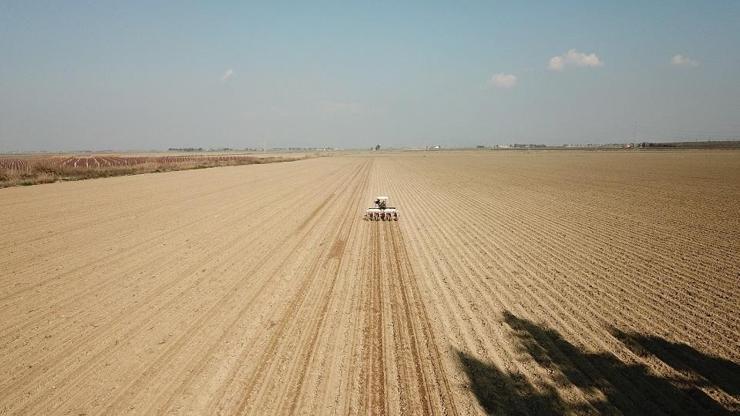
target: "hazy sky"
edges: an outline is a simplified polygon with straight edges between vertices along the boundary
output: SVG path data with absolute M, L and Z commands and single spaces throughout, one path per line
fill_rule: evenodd
M 636 137 L 641 140 L 740 137 L 740 1 L 486 2 L 298 2 L 294 3 L 107 1 L 0 1 L 0 151 L 100 149 L 158 149 L 170 147 L 323 146 L 346 147 L 496 144 L 519 142 L 544 143 L 625 142 Z

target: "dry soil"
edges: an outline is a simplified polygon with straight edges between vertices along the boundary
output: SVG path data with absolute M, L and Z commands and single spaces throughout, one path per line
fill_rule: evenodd
M 420 152 L 348 155 L 280 164 L 240 166 L 0 189 L 0 414 L 525 414 L 529 413 L 626 414 L 740 413 L 740 151 L 611 152 L 555 151 L 474 152 Z M 364 222 L 362 211 L 381 193 L 400 209 L 399 222 Z

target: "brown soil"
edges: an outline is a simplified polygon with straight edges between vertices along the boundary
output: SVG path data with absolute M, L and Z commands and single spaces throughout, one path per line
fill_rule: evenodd
M 616 152 L 479 152 L 355 155 L 272 164 L 150 174 L 0 190 L 0 391 L 0 414 L 549 414 L 721 414 L 740 411 L 740 151 Z M 382 193 L 402 212 L 399 222 L 362 221 L 363 209 Z

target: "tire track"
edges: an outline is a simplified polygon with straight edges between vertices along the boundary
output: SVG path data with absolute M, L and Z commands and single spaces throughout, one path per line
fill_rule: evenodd
M 390 278 L 398 278 L 398 289 L 401 295 L 406 325 L 409 330 L 411 349 L 417 375 L 417 381 L 420 385 L 420 395 L 423 405 L 427 407 L 423 413 L 428 414 L 439 414 L 454 415 L 458 414 L 448 379 L 445 373 L 440 352 L 432 328 L 416 278 L 413 272 L 406 247 L 399 227 L 396 222 L 391 222 L 389 227 L 390 231 L 390 239 L 393 255 L 391 263 L 395 269 L 395 275 Z M 427 370 L 422 364 L 429 357 L 431 366 Z
M 450 384 L 445 373 L 440 352 L 411 265 L 397 222 L 366 222 L 371 229 L 371 247 L 372 262 L 367 279 L 365 294 L 365 319 L 362 344 L 364 351 L 361 378 L 364 382 L 361 413 L 384 414 L 389 412 L 388 403 L 398 401 L 399 411 L 403 414 L 431 414 L 458 415 Z M 387 380 L 386 368 L 395 361 L 397 379 Z M 384 314 L 384 305 L 389 305 L 391 314 Z M 386 345 L 385 340 L 391 340 L 392 344 Z M 386 356 L 389 349 L 393 356 Z
M 322 253 L 314 258 L 303 281 L 297 291 L 297 295 L 292 299 L 275 328 L 266 348 L 260 356 L 256 370 L 249 376 L 242 390 L 241 396 L 232 412 L 239 414 L 244 413 L 254 394 L 258 383 L 264 378 L 264 374 L 276 358 L 276 351 L 280 342 L 284 337 L 289 325 L 306 299 L 308 289 L 317 277 L 317 269 L 324 262 L 329 253 Z M 343 219 L 328 241 L 341 240 L 341 236 L 347 232 L 348 228 L 356 214 L 356 206 L 350 204 L 350 209 L 346 211 Z M 364 181 L 370 165 L 366 162 L 359 179 Z M 357 178 L 354 178 L 347 183 L 352 184 Z M 223 390 L 217 397 L 223 397 Z M 360 200 L 356 195 L 355 199 Z M 244 354 L 249 350 L 245 349 Z
M 363 295 L 365 300 L 363 309 L 365 318 L 362 344 L 364 352 L 362 366 L 360 373 L 365 386 L 361 389 L 365 392 L 361 413 L 383 415 L 388 413 L 386 391 L 385 360 L 383 303 L 384 303 L 383 287 L 381 268 L 381 241 L 379 233 L 379 223 L 370 224 L 372 230 L 370 255 L 372 260 L 368 275 L 363 276 L 363 280 L 367 283 Z

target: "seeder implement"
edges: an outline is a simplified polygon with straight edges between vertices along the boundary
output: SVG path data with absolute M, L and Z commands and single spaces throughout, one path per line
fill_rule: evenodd
M 366 220 L 377 221 L 392 221 L 390 220 L 398 221 L 398 211 L 395 207 L 391 207 L 387 206 L 388 196 L 378 196 L 374 202 L 374 206 L 367 209 L 364 217 Z

